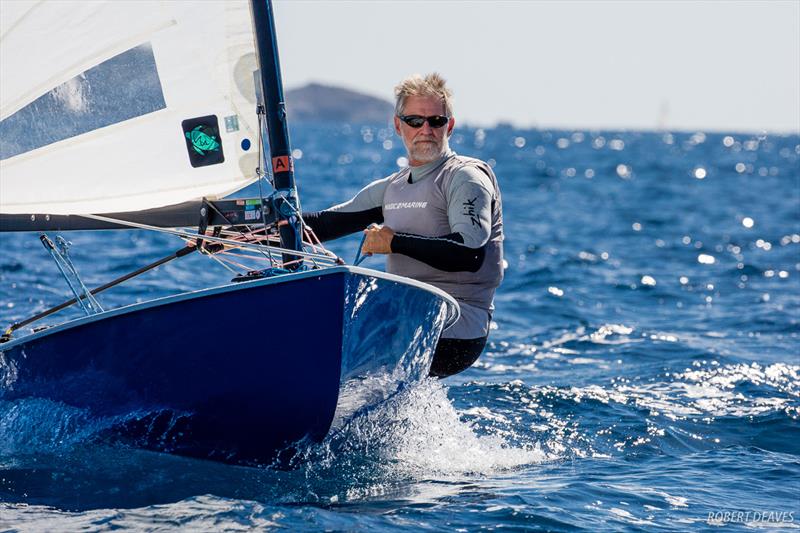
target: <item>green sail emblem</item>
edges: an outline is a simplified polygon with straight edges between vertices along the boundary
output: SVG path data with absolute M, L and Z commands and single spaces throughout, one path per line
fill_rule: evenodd
M 206 134 L 203 130 L 204 126 L 202 125 L 198 125 L 192 130 L 185 133 L 186 137 L 191 141 L 193 149 L 203 157 L 207 151 L 219 151 L 220 145 L 215 136 Z

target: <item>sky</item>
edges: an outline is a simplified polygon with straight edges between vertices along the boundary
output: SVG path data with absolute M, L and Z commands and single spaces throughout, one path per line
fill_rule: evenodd
M 316 82 L 344 87 L 392 100 L 392 89 L 405 75 L 438 71 L 447 79 L 455 95 L 456 120 L 476 126 L 508 122 L 520 127 L 656 129 L 741 132 L 745 131 L 800 132 L 800 0 L 720 1 L 641 1 L 437 0 L 273 0 L 285 88 Z

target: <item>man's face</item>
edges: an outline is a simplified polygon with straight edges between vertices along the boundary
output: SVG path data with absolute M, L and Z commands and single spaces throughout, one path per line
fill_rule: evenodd
M 411 166 L 418 166 L 435 160 L 448 149 L 448 138 L 452 132 L 455 122 L 452 116 L 445 126 L 438 128 L 432 128 L 426 121 L 422 127 L 414 129 L 395 116 L 394 123 L 396 131 L 401 137 L 409 155 L 409 162 Z M 429 96 L 409 96 L 406 101 L 403 111 L 403 115 L 416 115 L 425 116 L 446 115 L 445 106 L 441 98 Z

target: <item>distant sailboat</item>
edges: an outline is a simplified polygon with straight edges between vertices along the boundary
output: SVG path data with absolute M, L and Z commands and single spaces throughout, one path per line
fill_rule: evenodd
M 64 274 L 75 298 L 7 328 L 0 344 L 0 399 L 39 397 L 86 409 L 91 415 L 112 421 L 112 440 L 161 451 L 242 464 L 267 464 L 299 439 L 319 440 L 355 410 L 394 391 L 400 382 L 427 376 L 431 352 L 442 330 L 459 316 L 453 298 L 432 286 L 388 274 L 347 265 L 313 243 L 313 232 L 303 225 L 286 123 L 271 0 L 181 2 L 44 0 L 37 2 L 2 1 L 0 8 L 0 231 L 56 231 L 109 228 L 139 228 L 173 233 L 186 245 L 168 257 L 90 291 L 84 285 L 64 248 L 44 234 L 39 237 Z M 231 253 L 266 263 L 266 268 L 241 272 L 231 284 L 103 311 L 94 295 L 161 264 L 196 251 L 218 260 Z M 25 327 L 73 303 L 84 308 L 86 316 L 16 338 Z M 220 199 L 256 181 L 267 167 L 274 189 L 260 198 Z M 218 331 L 208 331 L 208 319 L 218 319 Z

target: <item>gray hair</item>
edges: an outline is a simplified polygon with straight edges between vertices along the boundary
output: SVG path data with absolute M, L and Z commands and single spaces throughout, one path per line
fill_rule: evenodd
M 434 72 L 423 77 L 419 74 L 414 74 L 404 79 L 396 86 L 394 90 L 396 98 L 395 115 L 402 115 L 408 96 L 429 96 L 441 98 L 445 108 L 445 112 L 448 117 L 453 117 L 452 98 L 452 92 L 446 85 L 446 80 L 437 73 Z

